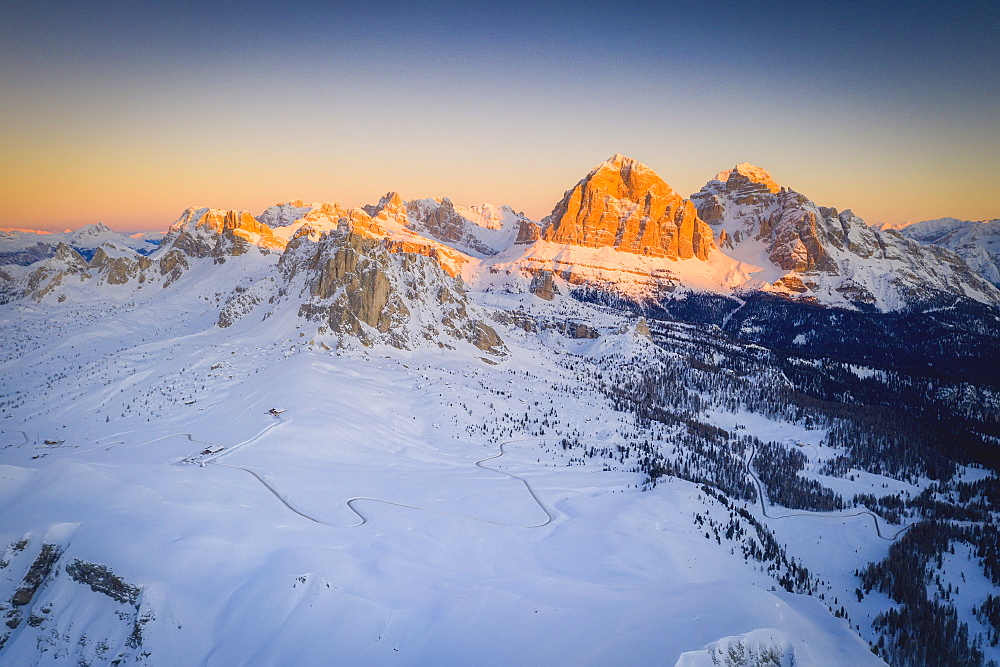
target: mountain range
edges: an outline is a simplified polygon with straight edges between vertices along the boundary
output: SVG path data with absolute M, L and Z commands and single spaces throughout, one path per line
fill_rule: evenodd
M 54 255 L 60 242 L 74 249 L 87 262 L 104 243 L 135 259 L 176 249 L 192 257 L 244 254 L 251 245 L 259 251 L 281 252 L 297 236 L 317 236 L 346 227 L 363 236 L 379 239 L 389 252 L 414 252 L 434 257 L 448 274 L 461 274 L 468 285 L 489 287 L 491 275 L 551 273 L 559 287 L 584 285 L 640 300 L 697 292 L 731 296 L 769 293 L 791 300 L 854 310 L 901 311 L 942 304 L 955 298 L 993 305 L 1000 303 L 997 260 L 997 220 L 976 223 L 945 219 L 908 225 L 901 230 L 871 228 L 852 213 L 816 205 L 805 196 L 778 184 L 761 168 L 745 163 L 720 173 L 689 199 L 682 198 L 649 167 L 617 153 L 568 190 L 549 216 L 536 223 L 507 206 L 460 207 L 446 198 L 405 201 L 392 191 L 374 205 L 351 209 L 332 203 L 308 204 L 298 201 L 273 206 L 256 217 L 247 212 L 191 207 L 164 234 L 120 235 L 100 224 L 69 233 L 0 232 L 0 263 L 26 265 Z
M 646 165 L 617 153 L 571 186 L 539 222 L 505 205 L 461 206 L 446 198 L 405 200 L 395 191 L 362 208 L 292 200 L 261 213 L 191 206 L 162 233 L 125 235 L 98 224 L 56 235 L 15 229 L 0 234 L 0 662 L 15 664 L 256 664 L 387 663 L 773 665 L 989 665 L 1000 661 L 1000 542 L 1000 354 L 997 223 L 941 219 L 891 229 L 818 204 L 747 163 L 720 172 L 686 199 Z
M 745 163 L 719 173 L 688 199 L 681 198 L 653 169 L 618 153 L 596 167 L 563 195 L 550 214 L 537 223 L 507 206 L 461 207 L 446 198 L 405 201 L 392 191 L 375 204 L 358 208 L 298 201 L 272 206 L 257 217 L 246 211 L 191 207 L 161 235 L 124 236 L 98 224 L 67 234 L 4 233 L 0 250 L 8 265 L 0 269 L 0 293 L 7 298 L 68 298 L 67 282 L 149 286 L 173 284 L 190 266 L 190 259 L 210 258 L 219 264 L 231 257 L 290 254 L 275 266 L 272 279 L 281 283 L 298 272 L 290 266 L 306 244 L 336 255 L 351 246 L 380 254 L 377 263 L 396 286 L 409 279 L 388 269 L 391 255 L 424 255 L 450 278 L 462 277 L 456 293 L 533 292 L 549 299 L 559 294 L 585 301 L 611 304 L 642 315 L 711 324 L 746 339 L 790 351 L 828 354 L 865 363 L 931 365 L 988 375 L 999 371 L 990 326 L 999 323 L 1000 290 L 997 286 L 996 222 L 927 221 L 898 230 L 871 228 L 851 212 L 816 205 L 805 196 L 775 182 L 764 169 Z M 365 330 L 339 321 L 333 328 L 367 342 L 390 339 L 407 348 L 437 339 L 437 332 L 387 334 L 409 318 L 400 314 L 395 325 L 375 324 L 377 304 L 367 303 L 370 284 L 353 281 L 352 304 L 366 304 Z M 301 313 L 318 321 L 317 306 L 302 306 Z M 312 266 L 330 259 L 324 255 L 311 258 Z M 312 297 L 329 289 L 311 285 Z

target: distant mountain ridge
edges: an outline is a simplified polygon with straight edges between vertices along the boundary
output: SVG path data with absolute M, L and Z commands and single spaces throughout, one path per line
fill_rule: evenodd
M 420 254 L 435 259 L 450 276 L 460 276 L 472 290 L 526 289 L 541 280 L 556 291 L 594 290 L 644 303 L 657 303 L 695 293 L 738 297 L 758 293 L 824 306 L 885 312 L 937 306 L 949 299 L 968 299 L 992 306 L 1000 305 L 1000 266 L 997 259 L 1000 222 L 973 223 L 948 219 L 918 223 L 900 231 L 873 229 L 852 213 L 819 206 L 803 195 L 778 184 L 765 169 L 746 162 L 719 173 L 689 199 L 682 198 L 652 169 L 634 159 L 616 153 L 569 189 L 540 224 L 504 205 L 456 206 L 449 198 L 405 200 L 392 191 L 375 204 L 351 209 L 336 203 L 287 202 L 270 207 L 261 214 L 192 206 L 159 238 L 155 235 L 129 237 L 97 224 L 66 234 L 0 233 L 0 264 L 26 266 L 49 260 L 65 262 L 66 252 L 56 259 L 58 243 L 64 243 L 88 262 L 107 244 L 106 257 L 130 253 L 157 259 L 174 250 L 186 257 L 221 260 L 257 249 L 264 253 L 283 253 L 291 241 L 304 236 L 317 243 L 321 235 L 347 228 L 360 236 L 375 239 L 390 253 Z
M 908 238 L 921 243 L 950 249 L 963 258 L 971 268 L 995 285 L 1000 286 L 1000 219 L 975 221 L 961 220 L 954 218 L 941 218 L 914 223 L 907 223 L 895 228 L 899 233 Z
M 142 255 L 148 255 L 155 251 L 164 234 L 156 232 L 140 233 L 129 235 L 118 233 L 101 223 L 84 226 L 74 231 L 56 232 L 47 232 L 25 229 L 8 229 L 0 230 L 0 265 L 11 264 L 26 266 L 35 262 L 54 256 L 58 244 L 63 243 L 75 249 L 88 259 L 92 257 L 97 248 L 106 243 L 110 243 L 133 250 Z

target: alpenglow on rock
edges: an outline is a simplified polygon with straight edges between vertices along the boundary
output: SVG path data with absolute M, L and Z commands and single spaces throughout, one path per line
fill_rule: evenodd
M 162 243 L 163 247 L 171 245 L 182 250 L 191 257 L 212 257 L 219 258 L 229 255 L 237 256 L 245 253 L 253 246 L 266 250 L 282 251 L 285 246 L 284 240 L 275 236 L 268 225 L 257 220 L 248 211 L 242 211 L 191 207 L 169 228 L 168 235 Z
M 644 164 L 616 153 L 595 169 L 564 195 L 551 214 L 542 221 L 543 229 L 542 238 L 546 241 L 597 248 L 608 247 L 631 253 L 671 259 L 707 258 L 714 245 L 711 229 L 699 218 L 693 204 L 676 194 L 666 182 Z

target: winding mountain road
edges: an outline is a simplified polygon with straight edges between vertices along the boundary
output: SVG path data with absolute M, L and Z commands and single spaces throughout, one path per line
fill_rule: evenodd
M 365 525 L 370 519 L 356 506 L 362 501 L 376 503 L 507 527 L 536 528 L 547 526 L 555 520 L 555 516 L 528 481 L 523 477 L 485 464 L 503 456 L 508 446 L 515 443 L 542 442 L 541 438 L 523 438 L 504 441 L 497 445 L 497 452 L 473 462 L 477 467 L 506 476 L 521 483 L 533 501 L 545 515 L 545 520 L 535 524 L 525 525 L 494 521 L 478 517 L 453 513 L 367 496 L 354 496 L 344 501 L 360 521 L 353 524 L 335 524 L 324 521 L 299 508 L 260 473 L 247 467 L 223 463 L 221 459 L 257 441 L 273 429 L 291 420 L 277 415 L 274 420 L 253 436 L 232 446 L 210 454 L 189 457 L 173 462 L 205 465 L 212 464 L 243 471 L 252 476 L 288 509 L 294 513 L 312 522 L 327 526 L 345 528 Z M 745 462 L 746 471 L 756 487 L 762 514 L 768 519 L 777 520 L 795 517 L 810 517 L 818 519 L 841 519 L 862 516 L 871 517 L 877 537 L 887 541 L 895 541 L 914 524 L 906 525 L 893 532 L 883 531 L 879 516 L 868 510 L 859 510 L 848 513 L 793 512 L 774 514 L 769 508 L 764 486 L 751 466 L 759 451 L 754 446 Z M 172 433 L 132 446 L 140 447 L 169 438 L 183 436 L 193 443 L 214 447 L 220 444 L 198 440 L 191 433 Z M 84 453 L 115 444 L 126 444 L 125 441 L 109 441 L 79 452 Z M 23 431 L 18 431 L 27 443 L 29 439 Z M 13 430 L 0 430 L 0 432 L 13 432 Z
M 510 440 L 499 444 L 497 453 L 475 461 L 477 467 L 504 475 L 522 483 L 534 502 L 546 516 L 545 520 L 539 523 L 527 525 L 499 522 L 472 516 L 453 513 L 367 496 L 355 496 L 345 500 L 346 505 L 360 520 L 355 524 L 337 524 L 324 521 L 297 507 L 286 495 L 282 493 L 269 481 L 255 470 L 246 467 L 224 463 L 220 459 L 256 441 L 272 429 L 288 421 L 278 415 L 275 421 L 251 438 L 227 449 L 196 460 L 201 464 L 212 464 L 243 471 L 251 475 L 292 512 L 312 522 L 327 526 L 342 528 L 357 527 L 367 524 L 370 519 L 357 506 L 358 502 L 366 501 L 458 518 L 506 527 L 535 528 L 548 525 L 556 518 L 545 505 L 527 480 L 515 474 L 484 465 L 488 461 L 496 459 L 504 455 L 506 446 L 515 442 L 536 441 L 535 439 Z
M 824 518 L 835 519 L 862 516 L 868 516 L 872 518 L 876 533 L 879 538 L 888 541 L 894 541 L 914 524 L 907 524 L 888 536 L 884 535 L 880 526 L 879 516 L 868 510 L 860 510 L 850 513 L 793 512 L 779 515 L 775 515 L 768 512 L 768 505 L 763 485 L 752 469 L 752 463 L 757 454 L 757 448 L 754 447 L 746 461 L 746 469 L 757 489 L 762 513 L 769 519 L 782 519 L 796 517 L 811 517 L 819 519 Z

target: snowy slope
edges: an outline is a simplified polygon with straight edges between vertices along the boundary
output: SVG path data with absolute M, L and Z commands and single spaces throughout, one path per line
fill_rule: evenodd
M 968 221 L 951 218 L 943 218 L 904 225 L 898 231 L 905 237 L 924 244 L 932 244 L 950 249 L 963 258 L 969 266 L 995 285 L 1000 286 L 1000 219 L 977 221 Z
M 510 355 L 488 364 L 472 351 L 404 350 L 384 346 L 334 354 L 335 339 L 321 334 L 293 308 L 260 303 L 226 328 L 215 326 L 224 297 L 261 289 L 275 274 L 274 255 L 248 253 L 218 264 L 211 258 L 188 258 L 189 268 L 167 288 L 68 282 L 59 289 L 69 298 L 7 304 L 0 313 L 9 336 L 2 346 L 4 413 L 0 458 L 0 537 L 9 550 L 1 599 L 8 600 L 49 543 L 61 554 L 28 603 L 17 607 L 0 656 L 12 663 L 66 659 L 99 662 L 119 657 L 131 663 L 314 664 L 335 657 L 348 662 L 608 663 L 623 660 L 670 663 L 726 637 L 763 633 L 786 638 L 798 665 L 879 664 L 861 639 L 814 598 L 774 591 L 772 577 L 702 534 L 694 514 L 727 519 L 729 513 L 690 482 L 674 480 L 642 493 L 642 474 L 607 464 L 581 464 L 555 442 L 561 432 L 611 444 L 635 436 L 633 425 L 555 360 L 603 356 L 643 343 L 632 333 L 614 334 L 622 320 L 606 314 L 603 339 L 576 341 L 559 334 L 505 329 Z M 551 437 L 530 424 L 544 415 Z M 500 417 L 528 413 L 524 424 Z M 559 306 L 538 303 L 555 316 Z

